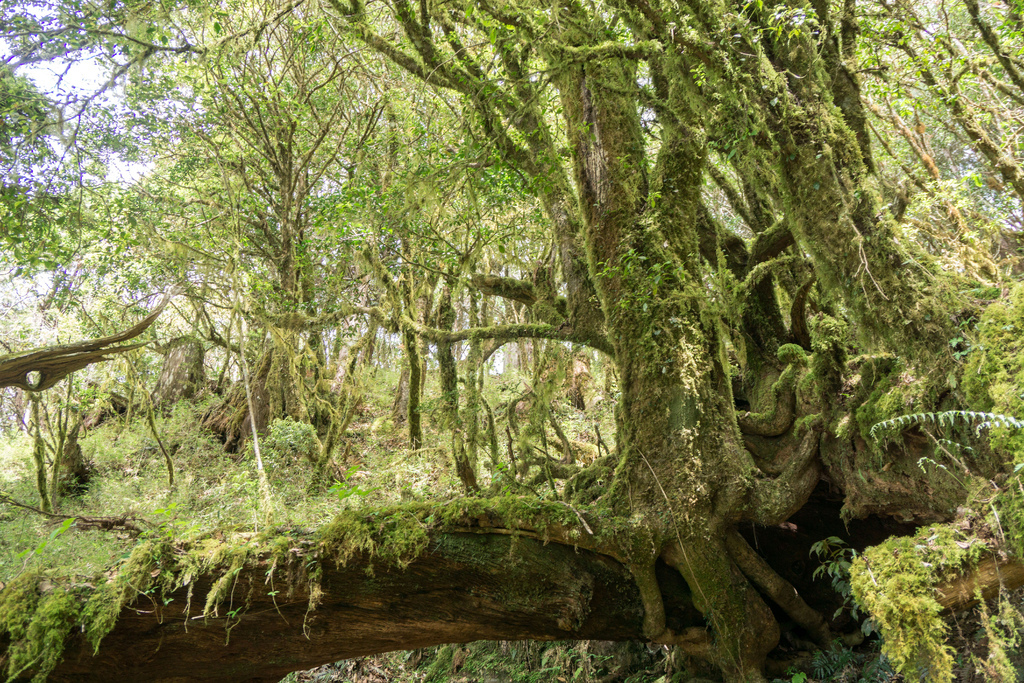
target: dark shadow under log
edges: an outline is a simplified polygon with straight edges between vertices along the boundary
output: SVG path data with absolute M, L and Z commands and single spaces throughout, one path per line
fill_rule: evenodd
M 321 581 L 322 601 L 310 612 L 307 582 L 299 580 L 290 596 L 287 576 L 308 568 L 311 556 L 294 547 L 286 567 L 279 563 L 270 582 L 267 560 L 241 570 L 231 593 L 233 604 L 221 603 L 218 617 L 202 617 L 202 606 L 217 575 L 199 576 L 192 587 L 190 611 L 187 587 L 156 601 L 143 596 L 125 609 L 95 656 L 77 628 L 69 639 L 63 660 L 49 678 L 53 681 L 276 681 L 288 673 L 337 660 L 383 652 L 478 640 L 563 639 L 628 640 L 642 638 L 643 609 L 631 574 L 616 560 L 588 551 L 527 538 L 493 534 L 453 533 L 438 535 L 405 570 L 378 561 L 369 575 L 367 557 L 355 556 L 344 567 L 325 560 Z

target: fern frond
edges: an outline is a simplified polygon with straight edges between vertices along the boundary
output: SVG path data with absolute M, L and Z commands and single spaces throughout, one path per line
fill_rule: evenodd
M 940 426 L 954 426 L 958 424 L 973 425 L 978 435 L 984 429 L 990 429 L 994 427 L 1005 427 L 1019 430 L 1024 428 L 1024 421 L 1015 417 L 1001 414 L 973 411 L 954 410 L 950 411 L 919 413 L 904 415 L 881 421 L 871 427 L 869 434 L 873 439 L 877 439 L 882 432 L 901 430 L 914 425 L 931 423 Z

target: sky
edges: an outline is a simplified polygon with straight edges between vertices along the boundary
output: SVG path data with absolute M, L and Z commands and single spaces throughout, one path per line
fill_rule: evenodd
M 109 80 L 104 67 L 97 59 L 80 59 L 70 60 L 58 59 L 53 61 L 19 66 L 16 71 L 17 75 L 27 77 L 54 102 L 75 103 L 100 91 Z M 108 180 L 133 182 L 150 169 L 152 165 L 129 162 L 111 155 L 108 159 Z M 116 106 L 122 99 L 122 90 L 115 86 L 107 90 L 96 102 Z M 11 53 L 10 45 L 0 38 L 0 58 L 6 59 Z M 72 104 L 65 112 L 75 109 L 77 105 Z

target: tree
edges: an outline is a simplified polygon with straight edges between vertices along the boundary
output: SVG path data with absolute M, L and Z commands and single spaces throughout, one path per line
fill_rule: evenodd
M 577 473 L 550 502 L 503 496 L 397 509 L 340 518 L 319 537 L 317 562 L 377 557 L 393 569 L 432 572 L 426 549 L 466 533 L 524 534 L 591 551 L 626 569 L 644 615 L 634 634 L 714 661 L 728 681 L 758 681 L 781 633 L 775 608 L 823 648 L 832 640 L 832 627 L 772 563 L 754 551 L 740 530 L 778 528 L 831 486 L 843 494 L 836 521 L 881 516 L 919 524 L 952 521 L 970 507 L 971 491 L 991 490 L 997 518 L 1023 520 L 1020 496 L 1008 483 L 1020 471 L 1019 399 L 965 374 L 956 338 L 965 329 L 996 339 L 996 321 L 1019 320 L 1021 284 L 999 310 L 964 294 L 1002 273 L 948 272 L 900 221 L 899 193 L 876 156 L 869 102 L 862 92 L 862 16 L 855 4 L 616 0 L 600 3 L 395 2 L 387 6 L 332 0 L 331 25 L 438 91 L 457 94 L 478 161 L 519 174 L 544 211 L 553 261 L 549 281 L 503 278 L 451 269 L 442 284 L 472 286 L 467 327 L 456 329 L 449 290 L 441 295 L 435 323 L 416 318 L 410 278 L 402 291 L 387 271 L 392 265 L 411 278 L 414 252 L 407 233 L 395 229 L 390 253 L 374 242 L 365 255 L 386 295 L 376 307 L 336 303 L 329 315 L 363 315 L 402 334 L 409 361 L 416 364 L 416 337 L 437 345 L 450 423 L 454 421 L 451 343 L 469 340 L 477 364 L 483 342 L 498 344 L 532 337 L 586 345 L 611 357 L 621 385 L 615 454 Z M 852 584 L 891 635 L 894 660 L 939 675 L 949 666 L 935 633 L 904 642 L 870 565 L 854 564 Z M 978 127 L 978 112 L 952 75 L 930 77 L 924 64 L 924 83 L 950 110 L 969 141 L 1012 187 L 1016 164 Z M 494 296 L 532 307 L 529 323 L 487 325 L 479 320 L 478 296 Z M 973 8 L 974 25 L 1009 80 L 1017 72 L 1013 56 Z M 956 462 L 964 479 L 944 477 L 951 436 L 986 455 Z M 982 558 L 954 553 L 923 591 Z M 1022 380 L 1017 365 L 999 360 L 991 370 L 1009 384 Z M 471 460 L 455 456 L 467 490 L 476 486 Z M 666 564 L 688 586 L 685 594 L 667 589 Z M 266 561 L 246 554 L 223 578 Z M 475 418 L 476 375 L 466 380 L 470 420 Z M 105 606 L 112 614 L 135 594 L 126 589 Z M 991 441 L 968 428 L 979 422 L 997 426 Z M 172 577 L 189 571 L 187 562 L 165 561 Z M 410 647 L 422 642 L 407 636 L 378 647 Z M 998 545 L 1020 553 L 1015 530 Z M 881 581 L 908 570 L 890 562 Z M 909 657 L 900 645 L 935 655 Z M 211 588 L 208 610 L 224 598 Z M 161 556 L 150 546 L 139 562 Z M 540 627 L 521 636 L 549 637 Z
M 652 575 L 655 559 L 664 557 L 683 574 L 714 634 L 716 660 L 730 680 L 754 679 L 779 635 L 770 612 L 751 584 L 755 574 L 735 526 L 751 522 L 769 526 L 783 522 L 806 502 L 821 475 L 820 435 L 834 436 L 846 337 L 845 324 L 820 314 L 809 333 L 819 391 L 816 419 L 796 430 L 792 377 L 806 356 L 795 333 L 784 325 L 770 277 L 771 262 L 795 242 L 808 256 L 828 298 L 845 309 L 871 350 L 893 343 L 938 350 L 951 331 L 940 302 L 941 283 L 891 265 L 907 261 L 907 248 L 893 240 L 895 223 L 882 202 L 854 74 L 848 62 L 856 48 L 851 16 L 831 17 L 828 6 L 799 8 L 783 18 L 759 6 L 616 4 L 603 13 L 569 2 L 546 10 L 524 7 L 415 8 L 399 1 L 394 12 L 407 42 L 390 41 L 377 31 L 368 6 L 335 3 L 355 35 L 427 82 L 463 93 L 500 156 L 530 176 L 550 218 L 567 284 L 569 323 L 593 340 L 607 334 L 624 388 L 619 411 L 619 460 L 613 483 L 600 501 L 616 514 L 638 516 L 645 543 L 621 550 L 646 593 L 646 637 L 673 643 L 655 582 L 639 578 Z M 749 247 L 713 220 L 700 198 L 713 147 L 735 161 L 738 177 L 754 186 L 736 202 L 756 240 Z M 743 297 L 712 299 L 703 283 L 727 273 L 744 284 Z M 743 349 L 744 396 L 733 397 L 726 348 Z M 769 439 L 760 464 L 744 446 L 744 434 Z M 772 169 L 765 188 L 757 188 L 752 163 Z M 907 512 L 928 514 L 932 504 L 919 495 Z M 875 510 L 852 495 L 849 505 L 861 515 Z M 735 321 L 738 335 L 725 339 L 721 319 Z M 766 189 L 782 198 L 775 206 L 760 206 Z M 847 481 L 851 473 L 837 462 L 831 477 Z M 754 410 L 736 415 L 736 398 L 745 398 Z M 557 121 L 543 110 L 557 102 L 563 116 Z M 801 25 L 813 11 L 821 32 Z M 560 154 L 559 139 L 567 142 L 569 159 Z M 820 634 L 820 623 L 803 626 Z

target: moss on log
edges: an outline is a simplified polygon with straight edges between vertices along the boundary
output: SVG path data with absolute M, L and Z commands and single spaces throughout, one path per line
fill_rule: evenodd
M 73 624 L 61 660 L 48 677 L 52 681 L 276 681 L 289 672 L 347 658 L 389 651 L 479 640 L 560 639 L 630 640 L 641 637 L 643 609 L 637 588 L 628 570 L 619 562 L 594 552 L 525 537 L 488 533 L 444 533 L 431 536 L 426 548 L 407 564 L 386 562 L 363 550 L 350 555 L 343 564 L 321 556 L 316 544 L 292 537 L 276 551 L 253 556 L 234 570 L 209 569 L 163 595 L 157 588 L 141 594 L 122 608 L 113 629 L 102 639 L 94 655 L 87 627 Z M 64 590 L 47 584 L 48 591 Z

